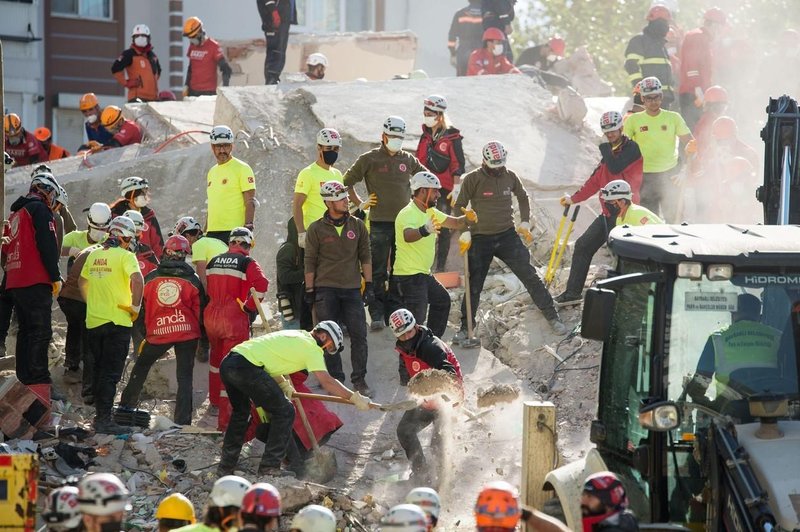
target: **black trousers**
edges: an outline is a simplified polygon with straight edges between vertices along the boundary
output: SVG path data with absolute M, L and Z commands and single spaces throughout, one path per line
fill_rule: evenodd
M 113 323 L 106 323 L 97 327 L 87 329 L 87 335 L 91 354 L 94 364 L 94 391 L 96 415 L 96 420 L 105 421 L 110 419 L 114 400 L 116 393 L 116 386 L 121 377 L 131 338 L 131 328 L 117 325 Z
M 48 350 L 52 335 L 51 323 L 52 287 L 48 284 L 38 284 L 27 287 L 8 289 L 9 293 L 13 299 L 19 324 L 16 348 L 16 377 L 23 384 L 50 384 L 51 380 L 48 365 Z
M 120 403 L 124 406 L 134 407 L 138 404 L 141 391 L 151 368 L 156 361 L 166 354 L 169 349 L 174 347 L 176 358 L 176 377 L 178 386 L 174 416 L 175 423 L 182 425 L 190 425 L 192 414 L 193 372 L 195 355 L 197 350 L 198 339 L 194 339 L 176 343 L 154 344 L 145 341 L 133 367 L 128 384 L 122 394 Z
M 398 439 L 406 454 L 411 463 L 412 471 L 416 474 L 424 473 L 427 467 L 427 463 L 417 434 L 436 420 L 438 414 L 436 410 L 430 410 L 420 407 L 404 412 L 396 430 Z
M 325 287 L 317 287 L 315 294 L 315 309 L 319 321 L 330 320 L 342 323 L 347 327 L 350 339 L 352 372 L 351 377 L 351 383 L 364 382 L 367 371 L 368 354 L 366 316 L 359 288 L 348 289 Z M 342 364 L 341 353 L 333 355 L 325 355 L 327 371 L 335 378 L 344 383 L 344 374 Z
M 577 295 L 581 294 L 586 280 L 593 256 L 607 240 L 609 230 L 614 227 L 614 221 L 600 214 L 592 223 L 582 235 L 576 240 L 571 266 L 570 273 L 566 288 L 566 293 Z
M 394 276 L 403 306 L 413 314 L 418 324 L 426 324 L 437 337 L 441 338 L 446 330 L 451 303 L 449 292 L 430 274 L 418 274 L 409 276 Z
M 67 329 L 65 347 L 65 365 L 68 370 L 77 370 L 84 359 L 84 350 L 86 345 L 86 303 L 78 300 L 63 297 L 59 297 L 57 301 L 66 318 L 67 324 Z
M 285 65 L 286 57 L 286 49 L 288 44 L 290 24 L 288 19 L 282 21 L 275 32 L 271 32 L 265 33 L 267 49 L 264 68 L 265 82 L 268 85 L 279 83 L 279 78 Z
M 681 114 L 690 130 L 693 131 L 703 112 L 702 107 L 695 106 L 694 102 L 696 97 L 694 93 L 681 93 L 679 96 L 679 101 Z
M 399 307 L 400 303 L 393 286 L 387 286 L 396 255 L 394 222 L 371 222 L 370 229 L 370 244 L 373 273 L 373 288 L 375 296 L 375 301 L 369 308 L 371 320 L 388 322 L 388 316 Z
M 5 348 L 5 343 L 9 330 L 14 309 L 14 303 L 12 295 L 5 289 L 5 284 L 4 281 L 0 285 L 0 344 Z

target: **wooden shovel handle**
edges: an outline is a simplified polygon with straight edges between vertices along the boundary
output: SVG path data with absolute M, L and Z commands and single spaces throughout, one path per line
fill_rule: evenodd
M 309 399 L 332 402 L 344 404 L 348 404 L 353 405 L 350 400 L 335 396 L 320 394 L 306 393 L 298 392 L 293 393 L 293 398 Z M 370 408 L 379 408 L 382 406 L 380 404 L 370 402 Z

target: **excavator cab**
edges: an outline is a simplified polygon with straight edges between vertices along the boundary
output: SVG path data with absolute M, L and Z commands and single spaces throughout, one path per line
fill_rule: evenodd
M 797 102 L 789 96 L 784 95 L 776 99 L 770 98 L 767 108 L 767 122 L 761 132 L 761 137 L 765 144 L 764 171 L 764 183 L 756 192 L 756 198 L 763 204 L 764 224 L 800 224 L 800 148 L 800 109 Z

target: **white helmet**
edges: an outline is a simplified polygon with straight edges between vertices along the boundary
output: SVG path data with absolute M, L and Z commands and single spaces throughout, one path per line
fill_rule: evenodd
M 632 200 L 632 191 L 629 183 L 623 180 L 619 179 L 618 180 L 614 180 L 606 184 L 601 190 L 601 199 L 604 201 L 611 201 L 619 199 L 623 199 Z
M 383 125 L 383 133 L 388 135 L 401 136 L 405 136 L 406 128 L 406 123 L 404 119 L 400 117 L 396 116 L 389 116 L 385 121 Z
M 254 238 L 253 234 L 251 230 L 245 227 L 238 227 L 231 230 L 228 240 L 229 245 L 234 242 L 243 242 L 250 246 L 254 245 L 253 244 Z
M 312 53 L 307 57 L 306 64 L 310 66 L 314 66 L 321 65 L 327 68 L 328 66 L 328 61 L 327 57 L 323 54 L 319 52 L 314 52 L 316 53 Z
M 5 172 L 7 172 L 13 167 L 14 163 L 14 159 L 6 152 L 4 152 L 4 166 Z
M 134 176 L 123 179 L 120 185 L 121 194 L 124 198 L 129 192 L 137 191 L 135 190 L 149 189 L 149 184 L 147 179 L 140 177 Z
M 108 231 L 111 236 L 116 235 L 124 237 L 132 238 L 136 236 L 136 228 L 134 222 L 129 218 L 125 216 L 116 216 L 109 225 Z
M 659 95 L 663 94 L 662 85 L 660 81 L 657 77 L 651 76 L 643 79 L 639 82 L 640 92 L 642 97 L 650 95 Z
M 620 112 L 614 111 L 609 111 L 602 114 L 600 121 L 600 127 L 603 132 L 617 131 L 623 127 L 623 118 Z
M 151 36 L 151 32 L 148 26 L 144 24 L 136 24 L 133 28 L 131 35 L 133 36 L 140 35 L 144 35 L 149 37 Z
M 184 216 L 177 221 L 173 230 L 174 234 L 182 235 L 188 231 L 202 231 L 202 227 L 196 219 L 190 216 Z
M 385 516 L 381 519 L 378 530 L 383 531 L 412 532 L 427 532 L 427 516 L 421 508 L 412 504 L 400 504 L 391 508 Z
M 51 209 L 55 209 L 55 203 L 60 193 L 60 186 L 53 174 L 45 172 L 41 172 L 32 177 L 30 188 L 32 191 L 36 191 L 45 195 L 49 206 Z
M 332 354 L 338 353 L 343 347 L 343 334 L 341 329 L 336 322 L 329 320 L 325 320 L 318 323 L 313 330 L 318 330 L 327 333 L 331 338 L 334 344 L 334 350 L 328 352 Z
M 410 185 L 412 192 L 417 190 L 420 188 L 431 188 L 440 189 L 441 185 L 440 181 L 436 175 L 426 171 L 422 171 L 415 174 L 410 181 Z
M 445 112 L 447 108 L 448 104 L 446 98 L 440 95 L 431 95 L 424 99 L 424 108 L 434 112 L 441 113 Z
M 232 130 L 228 126 L 224 125 L 219 125 L 213 127 L 210 133 L 210 141 L 212 145 L 225 144 L 232 144 L 234 140 L 234 136 Z
M 337 201 L 345 199 L 348 197 L 347 190 L 342 183 L 335 181 L 326 181 L 320 188 L 320 194 L 324 202 L 325 201 Z
M 323 146 L 331 146 L 342 147 L 342 140 L 341 136 L 337 130 L 330 128 L 323 128 L 318 132 L 317 137 L 317 144 Z
M 140 212 L 136 210 L 131 209 L 124 212 L 123 216 L 130 218 L 134 224 L 137 231 L 143 231 L 145 226 L 144 218 Z
M 78 509 L 83 514 L 103 516 L 118 512 L 131 510 L 130 497 L 129 491 L 116 475 L 109 473 L 89 473 L 82 478 L 78 484 Z
M 96 229 L 107 229 L 112 219 L 112 213 L 110 208 L 107 204 L 100 202 L 96 202 L 89 207 L 87 217 L 89 226 Z
M 491 168 L 500 168 L 506 165 L 507 151 L 503 145 L 503 144 L 498 141 L 491 141 L 484 146 L 482 152 L 484 164 Z
M 78 506 L 78 497 L 79 491 L 77 487 L 73 486 L 64 486 L 52 490 L 47 496 L 45 502 L 45 507 L 42 513 L 42 519 L 48 524 L 48 529 L 60 532 L 76 528 L 81 524 L 82 516 Z
M 58 193 L 55 199 L 55 201 L 59 203 L 65 207 L 68 205 L 68 194 L 66 190 L 65 190 L 63 186 L 59 185 L 58 189 Z
M 231 506 L 240 507 L 244 496 L 251 484 L 248 480 L 236 475 L 228 475 L 220 478 L 215 482 L 209 495 L 210 506 L 221 507 Z
M 302 532 L 335 532 L 336 528 L 336 519 L 332 511 L 323 506 L 311 504 L 305 507 L 298 512 L 291 523 L 290 529 Z
M 405 502 L 409 504 L 413 504 L 419 507 L 432 518 L 434 523 L 438 520 L 441 507 L 441 503 L 439 495 L 434 489 L 427 487 L 419 487 L 411 490 L 406 497 Z
M 396 337 L 399 337 L 412 329 L 416 325 L 416 321 L 412 313 L 408 310 L 404 308 L 400 308 L 392 313 L 389 318 L 389 324 Z

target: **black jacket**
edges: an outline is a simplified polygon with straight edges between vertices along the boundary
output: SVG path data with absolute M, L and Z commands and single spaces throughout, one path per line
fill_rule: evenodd
M 418 333 L 412 340 L 411 345 L 407 346 L 401 345 L 401 342 L 397 341 L 397 348 L 403 351 L 407 354 L 412 355 L 421 360 L 432 368 L 446 371 L 455 375 L 457 374 L 456 369 L 447 358 L 447 352 L 443 341 L 437 337 L 425 326 L 420 325 Z M 399 369 L 400 380 L 402 385 L 407 385 L 409 378 L 402 356 L 399 356 Z
M 300 320 L 301 329 L 309 329 L 312 325 L 310 311 L 304 301 L 304 256 L 303 249 L 299 247 L 297 232 L 293 216 L 287 223 L 287 240 L 280 246 L 276 256 L 276 265 L 278 293 L 284 293 L 290 301 L 295 318 Z
M 614 514 L 608 518 L 593 526 L 593 532 L 639 532 L 638 522 L 634 514 L 628 510 L 622 512 Z
M 512 22 L 515 18 L 514 7 L 516 0 L 482 0 L 481 9 L 482 7 L 483 25 L 484 30 L 493 27 L 500 29 L 504 31 L 506 26 Z
M 658 78 L 662 85 L 664 105 L 668 105 L 674 101 L 674 85 L 672 67 L 665 45 L 665 37 L 661 34 L 663 27 L 659 28 L 657 24 L 662 24 L 666 21 L 651 21 L 643 30 L 641 34 L 635 35 L 628 43 L 625 54 L 625 69 L 632 88 L 643 78 L 653 76 Z
M 275 31 L 273 23 L 272 13 L 277 9 L 281 19 L 281 25 L 298 24 L 296 3 L 293 8 L 291 0 L 256 0 L 257 8 L 262 21 L 262 31 L 267 32 Z

